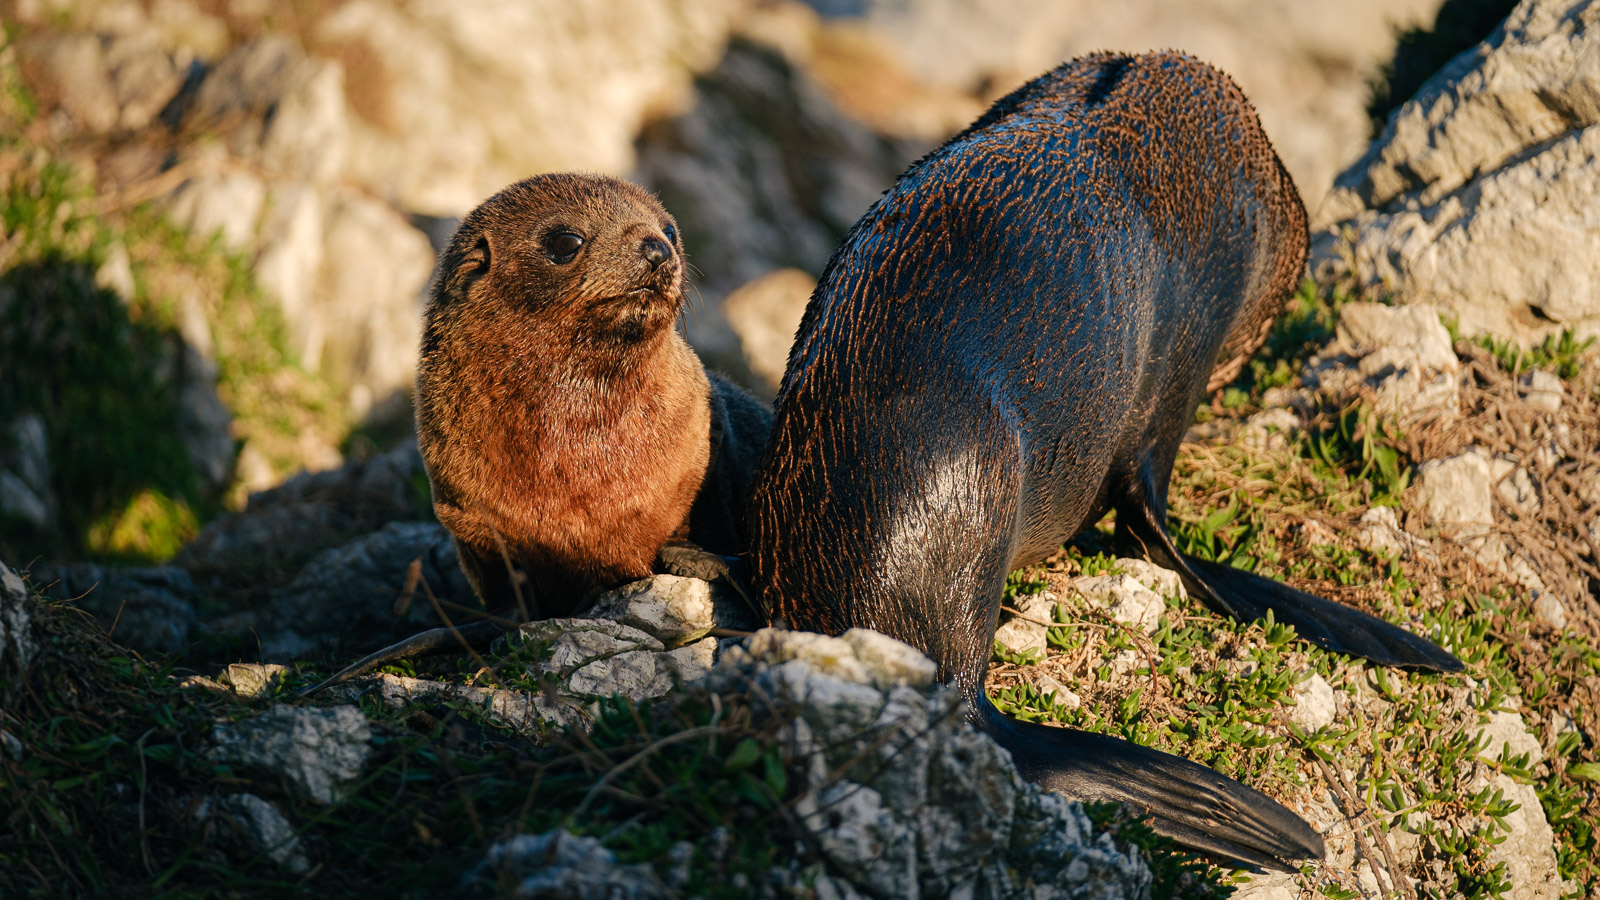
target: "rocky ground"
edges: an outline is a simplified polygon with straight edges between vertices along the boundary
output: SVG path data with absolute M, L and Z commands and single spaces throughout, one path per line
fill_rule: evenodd
M 1435 4 L 1345 5 L 1334 22 L 1300 4 L 1054 4 L 740 3 L 628 5 L 620 29 L 590 8 L 503 8 L 498 41 L 444 7 L 386 5 L 10 4 L 0 72 L 0 172 L 7 186 L 0 244 L 0 348 L 17 364 L 0 366 L 0 717 L 0 891 L 29 895 L 500 893 L 523 896 L 1200 896 L 1236 885 L 1245 896 L 1600 896 L 1600 758 L 1600 379 L 1594 364 L 1596 50 L 1600 5 L 1530 0 L 1400 106 L 1363 157 L 1362 75 L 1394 42 L 1376 11 L 1424 22 Z M 688 327 L 702 353 L 759 388 L 775 385 L 802 300 L 836 239 L 904 164 L 1016 81 L 1075 49 L 1178 44 L 1231 69 L 1260 107 L 1318 220 L 1311 276 L 1254 362 L 1199 415 L 1177 462 L 1169 526 L 1186 552 L 1257 570 L 1430 635 L 1468 663 L 1461 677 L 1386 671 L 1312 649 L 1276 623 L 1226 623 L 1185 598 L 1171 573 L 1104 555 L 1103 528 L 1011 580 L 989 686 L 1012 714 L 1104 731 L 1194 758 L 1283 799 L 1328 837 L 1330 856 L 1294 874 L 1239 878 L 1179 855 L 1115 809 L 1069 807 L 1022 784 L 911 651 L 864 632 L 837 639 L 759 632 L 742 603 L 698 581 L 664 578 L 620 590 L 590 618 L 528 625 L 488 653 L 394 666 L 304 703 L 294 693 L 348 660 L 476 605 L 430 508 L 420 461 L 400 422 L 417 293 L 450 218 L 520 173 L 571 165 L 627 172 L 656 187 L 685 227 L 706 303 Z M 474 117 L 513 103 L 536 115 Z

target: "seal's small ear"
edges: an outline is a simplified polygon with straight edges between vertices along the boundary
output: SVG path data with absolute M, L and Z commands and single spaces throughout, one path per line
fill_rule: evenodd
M 481 276 L 489 271 L 491 254 L 487 235 L 480 235 L 473 247 L 462 256 L 459 262 L 450 273 L 446 285 L 447 293 L 456 294 L 466 289 Z

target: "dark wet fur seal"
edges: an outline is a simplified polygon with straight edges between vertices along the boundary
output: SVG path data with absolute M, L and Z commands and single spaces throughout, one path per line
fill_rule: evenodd
M 489 610 L 541 618 L 571 615 L 604 589 L 650 576 L 659 569 L 701 574 L 746 548 L 744 525 L 750 480 L 770 427 L 770 411 L 753 397 L 705 368 L 674 327 L 684 303 L 684 262 L 676 224 L 655 197 L 636 185 L 603 176 L 567 173 L 536 176 L 505 188 L 467 215 L 438 261 L 425 314 L 416 390 L 416 421 L 437 517 L 454 535 L 462 568 Z M 327 683 L 399 658 L 461 645 L 451 629 L 435 629 L 377 652 Z M 480 625 L 465 630 L 481 643 L 504 630 Z
M 1263 866 L 1324 854 L 1321 836 L 1277 802 L 1202 766 L 1114 738 L 1016 721 L 997 712 L 982 690 L 1007 572 L 1045 557 L 1114 508 L 1121 544 L 1181 573 L 1190 591 L 1217 611 L 1250 620 L 1268 611 L 1324 647 L 1392 664 L 1457 671 L 1461 663 L 1431 643 L 1372 617 L 1251 574 L 1179 555 L 1164 531 L 1167 485 L 1179 442 L 1204 392 L 1231 377 L 1258 346 L 1303 269 L 1307 243 L 1304 208 L 1247 101 L 1228 77 L 1182 54 L 1096 55 L 1065 64 L 999 101 L 970 128 L 913 166 L 855 226 L 832 257 L 806 310 L 778 397 L 772 439 L 752 496 L 752 587 L 772 615 L 793 627 L 835 634 L 860 625 L 897 637 L 925 650 L 968 698 L 975 721 L 1010 750 L 1024 775 L 1071 798 L 1129 801 L 1151 812 L 1158 830 L 1208 852 Z

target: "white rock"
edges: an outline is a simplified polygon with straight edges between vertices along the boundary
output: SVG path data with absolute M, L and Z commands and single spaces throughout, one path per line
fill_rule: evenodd
M 1107 610 L 1116 622 L 1153 635 L 1159 628 L 1159 621 L 1165 610 L 1165 603 L 1161 595 L 1128 574 L 1079 577 L 1072 580 L 1072 588 L 1096 607 Z
M 0 561 L 0 664 L 9 675 L 20 675 L 32 661 L 39 650 L 32 632 L 31 618 L 27 610 L 28 594 L 26 586 L 18 575 Z
M 327 219 L 322 262 L 313 301 L 320 313 L 312 322 L 291 323 L 307 366 L 315 359 L 336 384 L 351 384 L 362 391 L 349 394 L 354 415 L 365 416 L 371 404 L 391 392 L 411 389 L 419 332 L 418 302 L 433 268 L 434 252 L 425 235 L 390 206 L 370 198 L 346 195 L 332 206 Z
M 1299 431 L 1303 423 L 1299 416 L 1287 408 L 1277 407 L 1262 410 L 1248 418 L 1238 433 L 1240 440 L 1255 449 L 1275 452 L 1287 449 L 1288 443 Z
M 1519 783 L 1503 772 L 1496 772 L 1486 781 L 1487 786 L 1499 791 L 1505 799 L 1520 807 L 1502 819 L 1509 828 L 1502 841 L 1488 846 L 1488 864 L 1505 862 L 1510 890 L 1507 895 L 1510 900 L 1553 900 L 1570 895 L 1571 888 L 1559 876 L 1555 851 L 1556 841 L 1534 786 Z M 1474 791 L 1485 785 L 1474 782 Z
M 1187 594 L 1180 575 L 1175 571 L 1161 567 L 1142 559 L 1134 558 L 1119 558 L 1115 564 L 1125 574 L 1164 598 L 1187 599 Z
M 311 864 L 305 849 L 293 827 L 276 805 L 254 794 L 240 793 L 225 796 L 213 802 L 209 798 L 203 802 L 196 815 L 202 821 L 209 820 L 225 828 L 252 854 L 265 854 L 291 873 L 304 874 L 310 870 Z
M 1337 715 L 1337 707 L 1333 688 L 1319 673 L 1313 673 L 1310 678 L 1295 685 L 1291 690 L 1291 695 L 1297 703 L 1290 714 L 1291 721 L 1305 731 L 1310 732 L 1331 724 Z
M 266 202 L 266 187 L 261 179 L 244 171 L 229 171 L 213 174 L 200 175 L 186 182 L 171 199 L 169 210 L 175 222 L 205 238 L 218 233 L 226 247 L 235 250 L 242 250 L 252 246 L 257 233 L 257 225 Z
M 1377 506 L 1369 509 L 1361 516 L 1355 537 L 1358 544 L 1369 552 L 1389 554 L 1399 558 L 1416 558 L 1433 559 L 1435 555 L 1431 547 L 1424 541 L 1406 532 L 1401 528 L 1394 508 L 1385 506 Z
M 1069 709 L 1075 709 L 1081 706 L 1081 698 L 1055 678 L 1047 674 L 1039 674 L 1034 679 L 1034 686 L 1042 694 L 1054 694 L 1055 702 Z
M 1021 653 L 1033 650 L 1043 654 L 1047 647 L 1048 626 L 1042 623 L 1054 621 L 1054 612 L 1058 599 L 1049 591 L 1021 598 L 1018 607 L 1022 616 L 1010 615 L 996 630 L 994 638 L 1013 652 Z
M 1459 362 L 1452 348 L 1448 332 L 1439 321 L 1437 308 L 1426 305 L 1390 307 L 1374 303 L 1350 303 L 1341 309 L 1337 330 L 1337 348 L 1356 359 L 1356 370 L 1362 379 L 1376 390 L 1378 411 L 1407 422 L 1436 417 L 1453 418 L 1459 410 Z M 1318 370 L 1315 377 L 1326 380 L 1328 375 Z
M 1429 520 L 1443 536 L 1466 546 L 1482 566 L 1509 576 L 1529 591 L 1546 592 L 1547 587 L 1537 572 L 1522 558 L 1512 554 L 1502 538 L 1493 531 L 1492 493 L 1495 489 L 1495 460 L 1479 447 L 1472 447 L 1461 454 L 1446 459 L 1426 461 L 1420 465 L 1414 490 L 1416 499 L 1423 507 Z M 1511 502 L 1520 502 L 1520 495 L 1512 493 Z M 1526 489 L 1531 493 L 1533 489 L 1530 480 Z
M 618 865 L 613 854 L 595 837 L 574 835 L 562 829 L 535 835 L 521 834 L 491 845 L 482 862 L 467 876 L 468 883 L 505 886 L 508 876 L 513 889 L 506 895 L 518 898 L 590 898 L 610 900 L 662 900 L 671 895 L 646 863 Z
M 601 5 L 493 0 L 466 16 L 452 3 L 435 0 L 399 6 L 373 0 L 359 0 L 339 6 L 316 24 L 316 44 L 345 50 L 367 69 L 346 74 L 366 77 L 352 123 L 350 170 L 365 183 L 395 197 L 405 208 L 433 215 L 460 215 L 506 184 L 535 172 L 574 169 L 622 173 L 632 168 L 633 140 L 647 119 L 686 105 L 693 71 L 715 63 L 738 6 L 730 0 L 627 0 Z
M 829 864 L 875 895 L 906 896 L 906 888 L 917 883 L 917 858 L 916 833 L 907 825 L 902 823 L 886 808 L 879 792 L 863 785 L 841 780 L 823 787 L 819 792 L 805 794 L 796 804 L 795 813 L 810 832 L 813 843 Z
M 1490 459 L 1490 477 L 1493 483 L 1495 496 L 1504 507 L 1522 519 L 1538 515 L 1541 504 L 1538 490 L 1527 470 L 1516 465 L 1514 461 L 1501 457 Z
M 1232 896 L 1236 900 L 1297 900 L 1301 897 L 1300 880 L 1297 873 L 1249 873 L 1247 881 L 1237 886 Z
M 1489 455 L 1476 446 L 1463 453 L 1445 459 L 1425 461 L 1419 465 L 1414 492 L 1430 522 L 1440 529 L 1441 533 L 1456 540 L 1465 540 L 1484 537 L 1494 525 L 1490 492 L 1493 482 Z
M 625 585 L 601 596 L 586 616 L 618 621 L 649 634 L 667 646 L 675 646 L 702 638 L 716 623 L 711 585 L 699 579 L 668 575 L 657 575 L 650 579 Z
M 524 735 L 538 735 L 547 723 L 565 726 L 581 725 L 587 721 L 587 714 L 581 702 L 569 697 L 550 697 L 544 692 L 527 692 L 458 684 L 380 673 L 375 673 L 329 689 L 326 694 L 329 698 L 353 703 L 366 694 L 376 697 L 388 709 L 397 710 L 425 703 L 465 702 L 471 705 L 491 721 Z
M 324 709 L 277 706 L 260 715 L 231 724 L 219 725 L 212 734 L 214 746 L 208 754 L 217 762 L 258 767 L 278 775 L 308 801 L 328 805 L 340 800 L 345 789 L 359 777 L 371 750 L 372 729 L 365 716 L 355 706 L 343 705 Z
M 1463 335 L 1494 334 L 1528 344 L 1568 326 L 1592 332 L 1600 323 L 1600 170 L 1592 162 L 1600 152 L 1600 78 L 1594 77 L 1600 44 L 1600 9 L 1586 0 L 1526 0 L 1488 41 L 1452 61 L 1394 114 L 1384 132 L 1361 159 L 1342 174 L 1316 220 L 1329 227 L 1313 241 L 1313 270 L 1328 276 L 1351 263 L 1358 281 L 1416 300 L 1434 302 L 1452 311 Z M 1353 248 L 1341 250 L 1339 232 L 1354 232 Z
M 62 112 L 66 113 L 77 130 L 101 135 L 115 129 L 120 117 L 115 88 L 112 84 L 98 36 L 81 32 L 37 35 L 20 43 L 19 54 L 30 72 L 43 81 L 55 96 Z
M 923 690 L 931 688 L 937 675 L 937 664 L 908 644 L 869 629 L 853 628 L 842 634 L 841 639 L 852 648 L 857 658 L 873 672 L 874 684 L 885 690 L 903 686 Z
M 1488 722 L 1480 728 L 1476 738 L 1480 746 L 1478 754 L 1481 758 L 1491 761 L 1499 759 L 1504 749 L 1509 747 L 1509 756 L 1528 754 L 1528 766 L 1532 766 L 1543 760 L 1543 754 L 1539 741 L 1528 729 L 1521 715 L 1515 712 L 1498 710 L 1488 713 Z
M 1560 378 L 1554 374 L 1543 370 L 1535 370 L 1519 379 L 1525 401 L 1532 407 L 1554 414 L 1559 411 L 1565 397 L 1565 388 Z
M 1568 626 L 1568 616 L 1565 604 L 1558 598 L 1548 591 L 1544 591 L 1535 598 L 1533 605 L 1533 611 L 1540 620 L 1554 629 L 1563 630 Z
M 289 670 L 286 666 L 275 664 L 235 663 L 227 666 L 219 676 L 218 681 L 228 686 L 235 694 L 256 699 L 266 699 L 271 697 L 277 687 L 281 684 Z
M 94 278 L 96 286 L 114 292 L 124 304 L 132 306 L 136 299 L 136 286 L 131 262 L 125 244 L 120 240 L 112 243 L 106 252 L 105 259 L 96 270 Z

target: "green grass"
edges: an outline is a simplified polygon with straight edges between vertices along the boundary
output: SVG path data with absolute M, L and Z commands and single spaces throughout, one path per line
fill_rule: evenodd
M 1529 602 L 1516 588 L 1470 589 L 1421 565 L 1350 546 L 1347 535 L 1312 539 L 1296 526 L 1309 517 L 1350 521 L 1367 508 L 1400 504 L 1414 464 L 1405 432 L 1359 401 L 1317 413 L 1283 450 L 1219 444 L 1180 451 L 1170 495 L 1169 529 L 1179 550 L 1294 583 L 1316 593 L 1359 604 L 1438 641 L 1464 660 L 1469 678 L 1389 670 L 1324 652 L 1272 620 L 1244 624 L 1215 616 L 1195 602 L 1167 597 L 1167 613 L 1153 639 L 1153 670 L 1140 635 L 1094 623 L 1104 617 L 1058 586 L 1057 626 L 1047 631 L 1048 657 L 996 653 L 996 661 L 1025 668 L 992 689 L 997 706 L 1015 716 L 1104 732 L 1190 758 L 1279 797 L 1303 790 L 1322 795 L 1315 757 L 1354 777 L 1354 789 L 1386 832 L 1404 828 L 1417 832 L 1424 888 L 1449 896 L 1500 897 L 1509 889 L 1505 867 L 1488 859 L 1514 806 L 1494 790 L 1474 787 L 1474 776 L 1498 770 L 1536 788 L 1557 837 L 1560 872 L 1591 891 L 1600 888 L 1591 778 L 1600 775 L 1584 736 L 1573 732 L 1547 766 L 1535 769 L 1524 759 L 1477 760 L 1474 737 L 1479 716 L 1516 700 L 1536 711 L 1553 707 L 1600 671 L 1600 654 L 1585 636 L 1561 634 L 1546 658 L 1528 654 L 1529 643 L 1504 643 L 1534 627 Z M 1226 417 L 1243 418 L 1266 390 L 1286 384 L 1330 337 L 1346 295 L 1305 287 L 1222 405 Z M 1107 566 L 1105 534 L 1093 529 L 1049 566 L 1013 573 L 1008 603 L 1013 606 L 1062 575 L 1086 574 Z M 1296 685 L 1313 674 L 1322 676 L 1355 712 L 1309 734 L 1288 723 Z M 1574 371 L 1588 346 L 1566 335 L 1520 355 L 1490 347 L 1507 372 L 1545 366 L 1564 376 Z M 1083 701 L 1073 708 L 1033 686 L 1026 667 L 1040 665 Z M 1329 897 L 1354 896 L 1355 885 L 1323 872 L 1305 883 Z M 1133 649 L 1134 671 L 1117 676 L 1112 660 Z
M 197 305 L 213 340 L 218 396 L 233 415 L 236 446 L 251 445 L 276 473 L 287 474 L 300 466 L 302 436 L 321 433 L 333 445 L 349 427 L 328 386 L 302 370 L 288 351 L 282 315 L 253 283 L 246 258 L 224 251 L 217 239 L 188 234 L 147 205 L 128 210 L 104 209 L 94 183 L 59 150 L 27 140 L 38 109 L 0 46 L 0 218 L 6 251 L 0 258 L 0 410 L 0 424 L 34 413 L 44 421 L 55 494 L 60 506 L 57 527 L 43 531 L 23 521 L 0 521 L 0 558 L 21 562 L 41 556 L 147 563 L 167 559 L 212 515 L 243 500 L 242 488 L 203 483 L 179 438 L 179 396 L 186 356 L 179 326 L 184 300 Z M 117 253 L 126 253 L 133 277 L 132 295 L 124 298 L 96 283 L 96 274 Z

